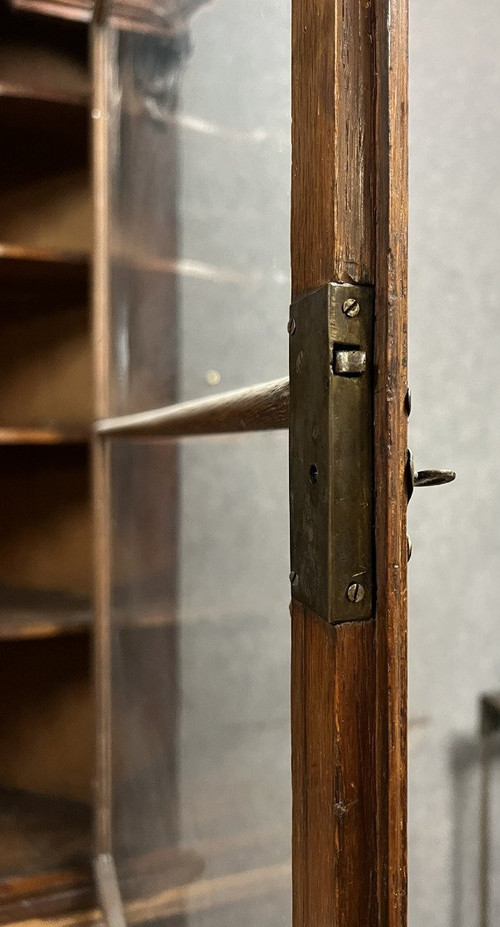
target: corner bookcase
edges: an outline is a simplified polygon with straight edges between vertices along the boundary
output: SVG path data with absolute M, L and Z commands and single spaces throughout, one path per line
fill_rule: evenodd
M 3 1 L 0 5 L 0 365 L 0 490 L 1 496 L 0 595 L 0 923 L 63 911 L 92 901 L 90 802 L 93 742 L 90 674 L 91 578 L 91 510 L 89 468 L 89 433 L 92 416 L 89 285 L 92 222 L 89 161 L 89 84 L 86 26 L 26 13 L 13 13 Z

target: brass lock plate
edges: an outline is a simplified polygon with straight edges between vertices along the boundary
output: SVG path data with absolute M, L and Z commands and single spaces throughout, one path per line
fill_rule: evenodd
M 290 315 L 290 456 L 291 564 L 292 597 L 330 623 L 371 619 L 373 612 L 374 588 L 373 544 L 374 479 L 373 474 L 373 346 L 374 296 L 372 287 L 330 283 L 292 303 Z

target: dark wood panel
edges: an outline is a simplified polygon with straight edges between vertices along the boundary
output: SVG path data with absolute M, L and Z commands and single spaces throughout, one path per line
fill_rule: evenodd
M 93 700 L 90 679 L 90 643 L 88 634 L 75 634 L 39 639 L 0 641 L 0 786 L 84 801 L 90 801 L 93 754 Z M 30 856 L 24 867 L 20 850 L 18 874 L 29 873 Z M 52 839 L 56 839 L 58 826 L 55 819 Z M 0 875 L 4 872 L 2 851 L 0 855 Z M 34 837 L 33 853 L 38 853 Z M 39 857 L 43 865 L 43 850 Z M 40 838 L 43 829 L 40 823 Z
M 69 444 L 18 445 L 0 446 L 0 497 L 2 506 L 0 572 L 0 580 L 5 586 L 64 591 L 79 595 L 88 595 L 91 587 L 91 515 L 89 501 L 88 447 L 83 444 Z
M 0 306 L 2 313 L 17 314 L 24 311 L 44 310 L 55 304 L 60 307 L 66 297 L 73 307 L 76 301 L 85 300 L 88 287 L 88 275 L 89 265 L 88 256 L 84 254 L 76 254 L 60 251 L 36 249 L 2 243 L 0 247 Z

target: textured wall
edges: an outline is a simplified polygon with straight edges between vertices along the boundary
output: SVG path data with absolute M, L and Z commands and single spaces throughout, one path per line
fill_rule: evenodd
M 410 507 L 410 531 L 415 545 L 410 574 L 410 927 L 493 927 L 500 919 L 500 855 L 493 846 L 490 863 L 490 912 L 487 921 L 479 921 L 480 852 L 480 767 L 477 742 L 478 698 L 482 692 L 500 689 L 500 636 L 498 596 L 500 592 L 500 492 L 498 485 L 500 387 L 499 364 L 500 343 L 498 269 L 500 261 L 500 65 L 499 61 L 500 11 L 496 0 L 484 0 L 473 7 L 465 0 L 412 0 L 410 74 L 411 130 L 410 155 L 410 374 L 413 396 L 410 436 L 417 466 L 455 467 L 458 480 L 450 487 L 416 492 Z M 500 793 L 492 782 L 491 843 L 500 832 L 500 814 L 494 812 Z

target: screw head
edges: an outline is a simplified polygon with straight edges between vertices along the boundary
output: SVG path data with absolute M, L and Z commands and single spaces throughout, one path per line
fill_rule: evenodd
M 289 575 L 289 580 L 292 585 L 296 585 L 298 580 L 298 575 L 295 571 L 291 571 Z
M 291 335 L 295 334 L 296 328 L 296 322 L 294 318 L 290 318 L 287 325 L 287 330 L 290 335 Z
M 343 313 L 350 318 L 354 318 L 359 314 L 360 310 L 360 306 L 358 301 L 354 298 L 350 298 L 344 301 L 342 308 Z
M 360 583 L 356 582 L 352 582 L 348 587 L 346 593 L 347 598 L 350 602 L 355 603 L 359 603 L 364 600 L 365 592 L 364 587 Z

